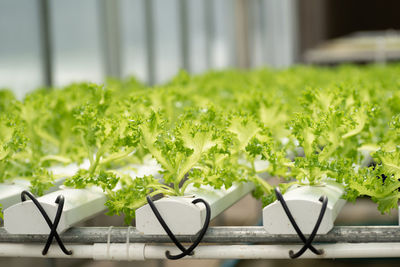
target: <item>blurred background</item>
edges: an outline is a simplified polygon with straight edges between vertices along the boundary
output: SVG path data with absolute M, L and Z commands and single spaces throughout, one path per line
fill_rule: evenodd
M 182 68 L 192 74 L 198 74 L 209 70 L 233 68 L 248 69 L 264 67 L 282 68 L 295 64 L 315 64 L 329 66 L 344 63 L 366 64 L 372 62 L 382 64 L 400 59 L 400 1 L 390 0 L 232 0 L 0 0 L 0 88 L 10 88 L 20 98 L 33 89 L 44 86 L 58 87 L 78 81 L 104 82 L 107 77 L 124 78 L 132 76 L 149 85 L 164 83 L 173 77 Z M 332 265 L 366 266 L 395 265 L 397 261 L 379 260 L 357 261 L 353 260 L 323 261 L 298 260 L 294 261 L 151 261 L 130 263 L 28 259 L 0 259 L 0 266 L 81 266 L 90 267 L 117 266 L 188 266 L 268 266 L 295 265 L 314 266 L 323 264 Z M 356 211 L 353 204 L 348 204 L 339 217 L 339 224 L 396 224 L 397 214 L 381 217 L 371 202 L 360 199 Z M 249 195 L 215 220 L 213 225 L 256 225 L 259 221 L 261 205 Z M 123 225 L 120 218 L 101 216 L 84 225 Z
M 177 73 L 180 68 L 192 73 L 201 73 L 209 69 L 272 67 L 284 67 L 297 63 L 334 64 L 342 62 L 383 62 L 400 58 L 400 41 L 396 29 L 400 29 L 400 20 L 398 13 L 400 2 L 395 0 L 365 0 L 361 2 L 354 0 L 165 0 L 0 0 L 0 87 L 12 88 L 20 97 L 37 86 L 61 86 L 76 81 L 103 82 L 105 77 L 125 78 L 133 75 L 143 82 L 154 84 L 165 82 Z

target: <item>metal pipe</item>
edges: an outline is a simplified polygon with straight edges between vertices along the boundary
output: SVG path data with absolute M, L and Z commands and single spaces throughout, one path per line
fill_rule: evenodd
M 236 50 L 237 66 L 240 68 L 246 69 L 250 68 L 250 50 L 249 46 L 251 33 L 252 28 L 249 25 L 249 19 L 250 5 L 251 3 L 247 0 L 235 0 L 235 36 Z
M 144 3 L 145 21 L 146 33 L 146 37 L 145 41 L 146 45 L 147 65 L 147 72 L 148 82 L 150 85 L 154 85 L 156 77 L 156 63 L 155 58 L 156 60 L 155 47 L 155 40 L 154 19 L 153 0 L 145 0 Z
M 188 4 L 189 4 L 187 0 L 181 0 L 178 2 L 179 6 L 179 11 L 180 31 L 180 35 L 181 57 L 181 67 L 190 73 L 191 69 L 191 59 L 189 50 L 190 42 L 189 21 L 190 13 L 189 15 L 190 9 L 188 8 Z
M 49 258 L 82 258 L 98 260 L 115 260 L 113 261 L 128 260 L 165 259 L 165 252 L 169 251 L 174 254 L 179 252 L 177 248 L 173 246 L 168 246 L 152 245 L 141 243 L 100 244 L 98 243 L 91 245 L 69 245 L 68 249 L 72 250 L 72 255 L 66 255 L 60 249 L 55 246 L 51 247 L 47 255 L 41 256 L 42 245 L 34 244 L 20 244 L 0 243 L 0 257 L 26 257 Z M 183 259 L 289 259 L 289 250 L 297 251 L 303 246 L 299 245 L 204 245 L 196 248 L 193 256 L 189 256 Z M 323 249 L 324 253 L 321 255 L 316 255 L 307 250 L 301 258 L 329 259 L 327 258 L 373 258 L 396 257 L 400 254 L 400 243 L 362 243 L 356 244 L 342 243 L 318 245 L 318 248 Z
M 98 2 L 99 6 L 100 19 L 102 40 L 104 60 L 104 73 L 106 77 L 121 78 L 121 63 L 122 57 L 121 52 L 121 34 L 119 16 L 119 1 L 111 1 L 103 0 Z
M 210 227 L 207 232 L 202 241 L 204 243 L 251 243 L 278 244 L 301 243 L 298 235 L 272 235 L 267 233 L 262 226 L 248 226 L 246 227 Z M 336 226 L 328 234 L 315 236 L 315 243 L 336 243 L 340 242 L 355 243 L 364 243 L 379 242 L 383 243 L 392 242 L 400 242 L 400 226 Z M 127 240 L 128 227 L 115 227 L 110 230 L 109 227 L 74 227 L 61 234 L 61 239 L 66 243 L 107 243 L 108 233 L 110 233 L 110 241 L 113 243 L 121 243 Z M 44 243 L 47 239 L 47 235 L 26 235 L 10 234 L 6 232 L 4 228 L 0 228 L 0 242 L 17 243 Z M 170 243 L 171 241 L 167 235 L 145 235 L 133 227 L 130 227 L 129 236 L 130 243 Z M 179 235 L 178 238 L 181 242 L 193 242 L 193 235 Z
M 43 62 L 42 61 L 43 67 L 43 71 L 44 83 L 47 87 L 51 87 L 53 84 L 53 79 L 52 56 L 52 50 L 51 33 L 50 22 L 51 24 L 50 15 L 50 4 L 48 0 L 39 0 L 39 13 L 40 25 L 41 47 L 41 51 Z
M 205 0 L 203 1 L 204 5 L 204 21 L 205 25 L 206 49 L 206 61 L 207 69 L 212 69 L 214 66 L 214 55 L 215 33 L 215 25 L 214 2 L 211 0 Z

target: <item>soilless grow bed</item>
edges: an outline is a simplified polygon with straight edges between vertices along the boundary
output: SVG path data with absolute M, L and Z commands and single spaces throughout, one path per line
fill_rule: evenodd
M 17 100 L 10 91 L 0 91 L 0 178 L 3 186 L 22 179 L 25 185 L 13 190 L 13 202 L 8 201 L 9 197 L 0 191 L 0 203 L 5 211 L 5 227 L 10 233 L 29 234 L 46 234 L 53 226 L 52 235 L 57 231 L 61 233 L 77 223 L 105 210 L 108 214 L 124 216 L 127 226 L 136 220 L 137 229 L 147 235 L 167 235 L 145 197 L 160 199 L 153 202 L 174 234 L 194 235 L 206 227 L 208 217 L 212 219 L 250 192 L 265 205 L 262 217 L 265 229 L 270 234 L 323 234 L 328 233 L 334 225 L 334 221 L 345 201 L 352 201 L 361 196 L 368 196 L 382 213 L 387 213 L 396 208 L 400 194 L 400 149 L 399 82 L 400 64 L 385 66 L 343 66 L 331 69 L 297 66 L 286 70 L 224 71 L 195 76 L 182 72 L 166 85 L 150 88 L 133 79 L 122 81 L 111 80 L 104 85 L 81 83 L 51 90 L 38 90 L 27 95 L 23 101 Z M 60 178 L 53 168 L 72 165 L 79 166 L 64 179 L 61 190 L 46 195 Z M 18 196 L 25 189 L 35 194 L 45 213 L 49 215 L 51 223 L 42 219 L 43 214 L 32 201 L 16 203 Z M 31 214 L 37 227 L 25 227 L 16 223 L 25 214 Z M 295 231 L 287 213 L 283 208 L 285 203 L 302 232 Z M 64 196 L 62 211 L 57 219 L 60 203 L 57 199 L 60 194 Z M 192 202 L 200 197 L 209 204 L 209 217 L 207 205 Z M 284 199 L 278 199 L 273 187 L 279 187 Z M 99 195 L 92 199 L 89 192 L 94 186 Z

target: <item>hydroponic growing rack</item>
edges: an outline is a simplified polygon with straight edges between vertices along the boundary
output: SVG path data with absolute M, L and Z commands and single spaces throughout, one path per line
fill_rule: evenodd
M 171 240 L 159 224 L 156 228 L 158 221 L 146 205 L 147 213 L 143 214 L 139 212 L 137 215 L 142 225 L 138 227 L 71 227 L 60 224 L 56 229 L 61 233 L 60 238 L 71 255 L 62 251 L 54 243 L 43 256 L 43 245 L 48 239 L 50 229 L 41 215 L 37 217 L 28 214 L 29 212 L 38 213 L 36 207 L 32 205 L 21 209 L 23 202 L 10 208 L 9 210 L 23 211 L 14 217 L 5 212 L 6 228 L 0 228 L 0 256 L 11 257 L 84 258 L 98 260 L 131 260 L 166 259 L 166 250 L 174 254 L 180 254 L 176 247 L 168 244 Z M 314 201 L 322 191 L 328 193 L 333 201 L 329 206 L 333 214 L 321 224 L 319 233 L 312 241 L 316 243 L 320 255 L 307 252 L 299 256 L 303 258 L 362 258 L 397 257 L 400 249 L 400 231 L 398 226 L 349 226 L 333 227 L 333 222 L 343 205 L 340 195 L 344 192 L 340 186 L 333 184 L 314 188 L 304 187 L 291 189 L 284 195 L 291 210 L 304 210 L 293 214 L 297 223 L 307 234 L 311 233 L 310 223 L 314 227 L 313 205 L 324 206 L 320 201 Z M 280 202 L 275 202 L 264 209 L 264 226 L 232 227 L 210 227 L 201 240 L 202 244 L 196 247 L 193 255 L 188 255 L 187 258 L 200 259 L 277 259 L 294 258 L 290 251 L 296 251 L 312 246 L 311 242 L 305 247 L 292 225 L 285 223 L 287 217 L 284 212 L 278 213 L 275 206 Z M 188 207 L 194 196 L 174 199 L 162 199 L 156 202 L 157 207 L 176 234 L 180 242 L 191 243 L 204 222 L 204 216 L 193 215 Z M 214 217 L 226 208 L 248 193 L 252 188 L 248 186 L 236 186 L 227 191 L 217 191 L 208 189 L 206 194 L 200 190 L 198 195 L 208 200 L 213 208 L 211 210 Z M 48 201 L 52 195 L 65 195 L 66 203 L 71 199 L 76 202 L 75 195 L 85 191 L 83 196 L 91 202 L 90 191 L 78 189 L 61 189 L 38 199 L 41 204 L 55 201 Z M 69 208 L 80 212 L 86 205 L 86 202 L 78 204 Z M 271 228 L 270 222 L 283 221 L 278 229 Z M 79 222 L 94 215 L 90 212 L 84 212 Z M 202 214 L 204 207 L 196 207 L 192 204 L 192 208 Z M 43 205 L 46 212 L 54 208 Z M 30 217 L 30 224 L 25 221 L 26 215 Z M 68 213 L 63 213 L 63 219 L 68 218 Z M 52 211 L 49 218 L 56 216 Z M 102 192 L 96 192 L 104 198 Z M 72 195 L 70 191 L 78 191 Z M 149 225 L 142 223 L 147 220 Z
M 377 203 L 377 208 L 384 213 L 396 208 L 400 194 L 400 125 L 398 65 L 357 67 L 345 66 L 330 70 L 310 67 L 298 67 L 280 71 L 264 70 L 248 72 L 229 71 L 192 77 L 183 72 L 165 86 L 150 89 L 136 81 L 111 81 L 105 86 L 85 83 L 69 85 L 61 90 L 38 90 L 19 102 L 9 91 L 0 91 L 0 175 L 2 186 L 15 188 L 0 195 L 4 218 L 0 256 L 69 257 L 124 260 L 199 258 L 284 258 L 393 257 L 398 253 L 397 237 L 384 239 L 398 227 L 334 227 L 334 222 L 345 202 L 364 195 Z M 224 228 L 209 228 L 209 222 L 250 192 L 265 205 L 259 214 L 263 219 L 263 227 Z M 136 228 L 72 228 L 77 224 L 105 211 L 113 215 L 124 215 L 126 224 L 131 226 L 134 219 Z M 71 234 L 77 231 L 80 238 L 72 240 Z M 361 238 L 353 239 L 357 230 Z

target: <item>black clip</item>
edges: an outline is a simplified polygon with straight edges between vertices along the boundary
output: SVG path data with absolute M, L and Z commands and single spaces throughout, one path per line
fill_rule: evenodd
M 147 201 L 156 217 L 163 228 L 173 242 L 183 253 L 176 255 L 171 255 L 169 251 L 166 251 L 166 257 L 171 260 L 176 260 L 184 257 L 188 255 L 194 255 L 194 249 L 198 246 L 205 234 L 208 228 L 211 217 L 211 210 L 209 204 L 204 200 L 199 198 L 192 201 L 193 205 L 200 202 L 204 204 L 206 208 L 206 218 L 203 227 L 200 232 L 198 236 L 192 245 L 187 249 L 180 243 L 176 237 L 172 232 L 163 219 L 154 204 L 150 196 L 147 196 Z
M 321 210 L 319 216 L 311 234 L 307 240 L 304 235 L 301 231 L 293 217 L 278 187 L 275 188 L 275 193 L 283 208 L 297 234 L 300 238 L 304 244 L 304 245 L 299 251 L 295 253 L 291 250 L 289 251 L 289 255 L 292 259 L 300 257 L 307 249 L 310 249 L 313 253 L 317 255 L 321 255 L 324 253 L 323 249 L 317 249 L 311 244 L 316 235 L 321 223 L 327 207 L 328 199 L 326 196 L 321 196 L 319 200 L 322 204 Z
M 53 238 L 55 238 L 62 251 L 67 255 L 72 255 L 72 251 L 66 249 L 63 243 L 56 230 L 60 220 L 62 214 L 64 203 L 64 197 L 60 194 L 55 201 L 58 205 L 58 207 L 56 215 L 54 219 L 54 222 L 52 223 L 49 217 L 42 206 L 37 200 L 35 196 L 28 191 L 24 190 L 21 194 L 21 200 L 22 202 L 26 201 L 26 196 L 28 196 L 36 206 L 42 215 L 51 230 L 44 248 L 42 252 L 42 255 L 46 255 L 53 240 Z

